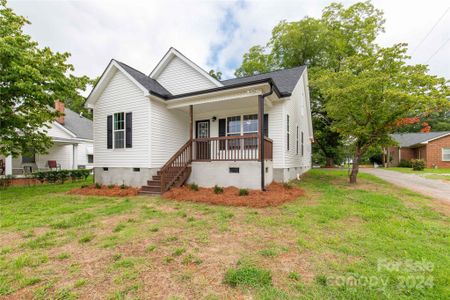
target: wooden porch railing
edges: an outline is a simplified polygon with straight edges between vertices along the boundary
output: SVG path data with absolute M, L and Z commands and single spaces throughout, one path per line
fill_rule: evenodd
M 183 184 L 189 176 L 191 168 L 190 165 L 192 161 L 192 140 L 189 140 L 174 154 L 160 170 L 161 194 L 165 192 L 177 183 Z
M 266 160 L 272 160 L 273 158 L 273 142 L 270 138 L 266 137 L 264 137 L 264 156 Z
M 205 138 L 198 138 L 193 140 L 193 161 L 244 161 L 259 160 L 258 137 L 256 134 L 249 134 L 246 135 Z M 272 159 L 272 140 L 265 138 L 264 141 L 265 159 Z

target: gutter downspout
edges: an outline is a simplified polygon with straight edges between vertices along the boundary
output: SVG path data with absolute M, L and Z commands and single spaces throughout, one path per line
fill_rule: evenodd
M 258 96 L 258 117 L 259 125 L 258 123 L 259 133 L 258 132 L 259 138 L 260 157 L 261 165 L 261 189 L 262 191 L 266 191 L 265 184 L 265 168 L 264 161 L 265 159 L 264 146 L 264 101 L 265 97 L 269 96 L 274 93 L 273 92 L 273 84 L 269 82 L 270 86 L 270 91 L 267 93 Z

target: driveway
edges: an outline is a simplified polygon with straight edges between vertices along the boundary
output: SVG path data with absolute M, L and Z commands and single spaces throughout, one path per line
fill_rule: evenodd
M 380 169 L 360 169 L 361 172 L 372 174 L 382 179 L 395 185 L 409 189 L 424 195 L 450 203 L 450 184 L 439 180 L 429 179 L 413 174 L 408 174 L 392 171 Z

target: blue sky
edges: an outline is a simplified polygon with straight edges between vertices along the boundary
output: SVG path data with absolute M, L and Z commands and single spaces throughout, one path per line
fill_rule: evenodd
M 281 20 L 296 21 L 306 16 L 320 17 L 322 9 L 332 1 L 317 0 L 313 1 L 297 0 L 211 1 L 175 0 L 159 1 L 129 0 L 125 1 L 93 0 L 62 1 L 48 0 L 10 0 L 9 4 L 17 13 L 27 16 L 33 24 L 24 30 L 42 45 L 49 46 L 56 51 L 69 51 L 72 55 L 69 61 L 75 65 L 77 74 L 84 74 L 94 77 L 100 75 L 111 58 L 120 60 L 148 74 L 162 57 L 169 47 L 173 46 L 206 70 L 213 69 L 222 71 L 225 78 L 233 77 L 234 71 L 241 63 L 243 54 L 253 45 L 266 43 L 270 37 L 272 28 Z M 392 0 L 374 0 L 375 7 L 384 10 L 386 19 L 386 33 L 382 34 L 378 40 L 381 45 L 387 46 L 400 42 L 408 43 L 413 54 L 412 63 L 429 63 L 430 73 L 450 78 L 450 12 L 444 13 L 450 5 L 449 1 L 437 0 L 422 1 Z M 357 1 L 341 1 L 348 6 Z M 433 31 L 428 33 L 435 24 Z M 441 21 L 435 25 L 440 17 Z

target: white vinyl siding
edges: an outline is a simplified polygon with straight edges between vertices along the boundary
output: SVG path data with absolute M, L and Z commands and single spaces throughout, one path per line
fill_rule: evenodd
M 180 94 L 201 90 L 213 88 L 217 87 L 214 83 L 209 80 L 203 75 L 183 61 L 179 58 L 175 56 L 169 62 L 165 68 L 155 79 L 162 85 L 170 92 L 175 95 Z
M 297 168 L 301 167 L 308 170 L 311 166 L 311 144 L 310 140 L 308 119 L 306 114 L 307 110 L 307 98 L 305 94 L 308 90 L 306 86 L 305 74 L 303 74 L 293 91 L 292 95 L 284 103 L 284 134 L 287 140 L 287 116 L 289 113 L 290 127 L 290 150 L 287 149 L 287 141 L 284 142 L 285 158 L 284 168 Z M 292 137 L 296 137 L 296 132 L 297 128 L 294 124 L 298 124 L 299 144 L 300 149 L 297 154 L 294 138 Z
M 95 104 L 94 113 L 94 167 L 142 167 L 146 168 L 150 167 L 150 149 L 151 145 L 150 132 L 150 101 L 137 86 L 120 71 L 117 70 Z M 131 112 L 133 115 L 133 147 L 120 149 L 107 149 L 107 116 L 118 112 Z
M 188 112 L 175 109 L 170 110 L 166 108 L 165 104 L 155 100 L 151 100 L 151 127 L 152 145 L 151 150 L 152 168 L 160 168 L 189 140 L 189 123 Z M 134 141 L 137 137 L 136 135 Z

